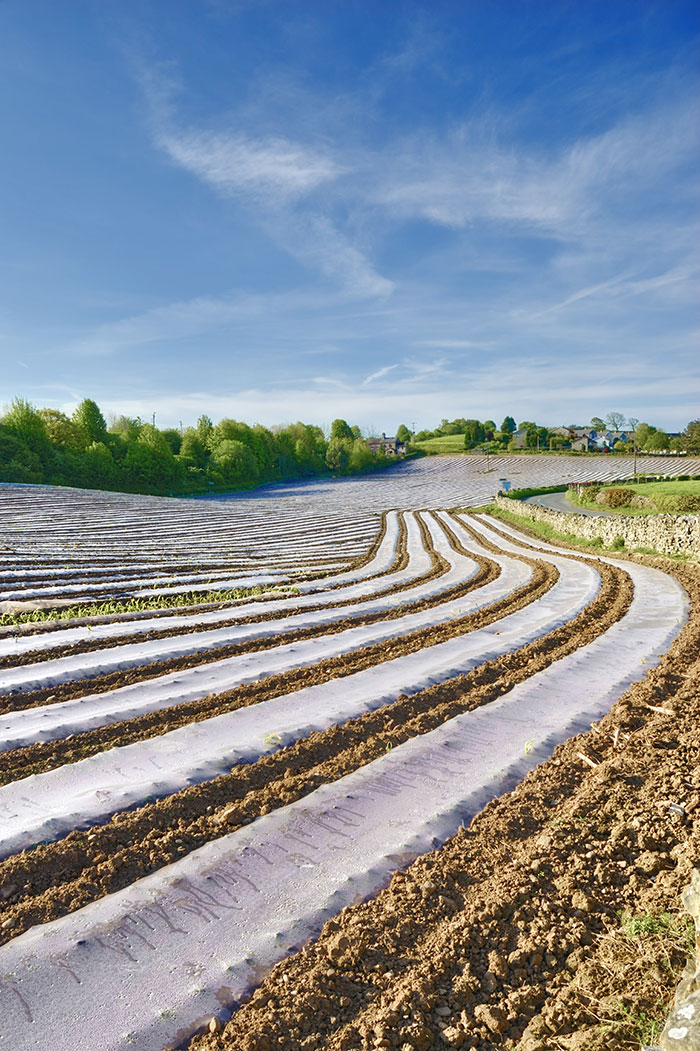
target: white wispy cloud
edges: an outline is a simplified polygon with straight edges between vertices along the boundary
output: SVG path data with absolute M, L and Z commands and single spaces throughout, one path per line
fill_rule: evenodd
M 698 136 L 688 130 L 694 126 L 694 104 L 687 97 L 624 119 L 604 133 L 583 138 L 566 147 L 536 148 L 503 144 L 489 127 L 464 125 L 442 139 L 416 135 L 388 151 L 383 164 L 384 178 L 375 184 L 376 200 L 399 217 L 419 216 L 440 225 L 458 229 L 480 220 L 538 228 L 549 234 L 564 237 L 582 235 L 596 215 L 609 213 L 610 205 L 628 202 L 645 188 L 656 186 L 663 176 L 695 155 Z
M 393 364 L 381 368 L 365 377 L 362 381 L 362 386 L 367 386 L 381 379 L 397 368 L 398 364 Z
M 194 175 L 223 197 L 244 197 L 249 207 L 257 207 L 258 222 L 266 234 L 286 251 L 306 265 L 334 281 L 351 295 L 369 298 L 391 294 L 395 283 L 378 273 L 364 251 L 341 230 L 331 217 L 327 205 L 313 196 L 322 188 L 326 189 L 353 168 L 350 163 L 340 163 L 328 150 L 284 136 L 256 135 L 225 125 L 216 131 L 181 126 L 173 99 L 175 90 L 171 77 L 161 77 L 153 68 L 138 74 L 149 105 L 153 142 L 171 161 Z
M 173 161 L 208 183 L 221 193 L 232 194 L 240 193 L 280 197 L 291 200 L 302 197 L 339 175 L 342 170 L 331 158 L 302 145 L 282 138 L 253 139 L 235 133 L 161 130 L 157 134 L 157 143 Z

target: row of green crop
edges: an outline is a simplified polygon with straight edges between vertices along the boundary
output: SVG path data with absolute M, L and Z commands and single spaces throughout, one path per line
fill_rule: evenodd
M 136 598 L 112 599 L 108 601 L 78 604 L 70 606 L 0 614 L 0 626 L 18 625 L 22 624 L 116 615 L 124 613 L 134 613 L 162 609 L 177 608 L 229 602 L 235 600 L 274 592 L 286 595 L 299 595 L 298 589 L 291 586 L 277 586 L 273 589 L 260 586 L 248 588 L 238 588 L 200 592 L 187 592 L 168 595 L 162 594 Z

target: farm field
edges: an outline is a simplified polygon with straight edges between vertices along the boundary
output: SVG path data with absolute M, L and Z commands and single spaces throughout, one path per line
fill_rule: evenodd
M 465 455 L 409 462 L 383 475 L 276 486 L 225 498 L 188 501 L 30 486 L 0 485 L 0 612 L 79 608 L 76 617 L 0 625 L 0 1049 L 73 1051 L 77 1045 L 107 1050 L 363 1048 L 638 1048 L 639 1016 L 662 1012 L 687 947 L 677 923 L 637 954 L 627 947 L 619 910 L 668 910 L 700 845 L 692 822 L 669 817 L 667 805 L 698 802 L 698 566 L 649 557 L 590 556 L 542 541 L 486 515 L 462 509 L 486 504 L 502 476 L 521 487 L 627 476 L 629 462 L 517 456 L 490 459 Z M 653 459 L 655 473 L 700 473 L 700 462 Z M 623 975 L 636 1012 L 634 1021 L 610 975 Z M 123 610 L 124 602 L 157 597 L 164 608 Z M 112 611 L 86 617 L 83 607 L 96 602 Z

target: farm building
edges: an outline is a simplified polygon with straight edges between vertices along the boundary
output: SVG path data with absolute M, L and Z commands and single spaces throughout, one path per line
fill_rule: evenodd
M 406 444 L 395 437 L 387 437 L 385 433 L 382 433 L 381 437 L 368 437 L 367 443 L 374 454 L 382 448 L 387 456 L 401 456 L 406 454 Z

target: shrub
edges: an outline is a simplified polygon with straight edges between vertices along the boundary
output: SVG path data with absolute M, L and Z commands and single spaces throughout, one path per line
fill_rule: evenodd
M 677 497 L 678 507 L 679 512 L 684 513 L 695 513 L 700 512 L 700 495 L 694 494 L 684 494 Z
M 606 506 L 614 508 L 627 506 L 631 505 L 632 493 L 630 490 L 622 488 L 609 488 L 604 491 L 604 496 L 603 501 Z
M 651 500 L 645 495 L 638 493 L 634 493 L 632 497 L 631 496 L 630 506 L 634 508 L 650 508 L 654 506 Z
M 602 489 L 600 485 L 595 484 L 591 485 L 585 485 L 580 487 L 579 492 L 581 501 L 585 503 L 592 503 L 596 501 Z
M 700 495 L 687 493 L 685 494 L 656 494 L 654 497 L 654 504 L 658 510 L 667 513 L 695 513 L 700 512 Z
M 610 546 L 611 550 L 623 550 L 625 547 L 625 543 L 623 537 L 618 535 L 613 541 Z

